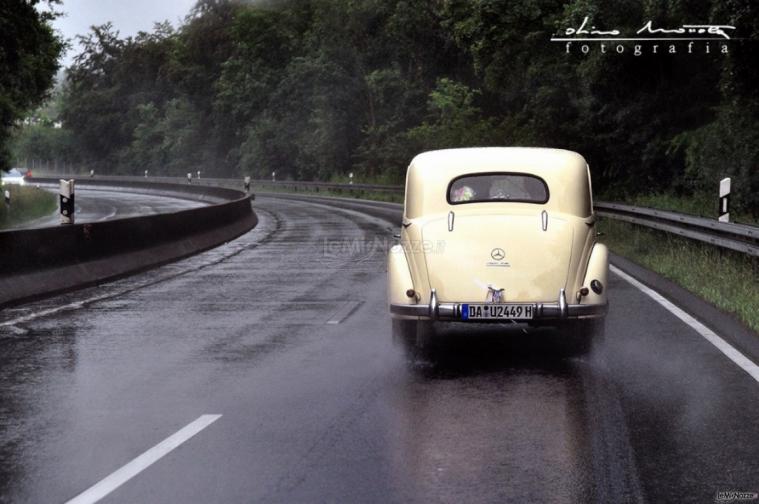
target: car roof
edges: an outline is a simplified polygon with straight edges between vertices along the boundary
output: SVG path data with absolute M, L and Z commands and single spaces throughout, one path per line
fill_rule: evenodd
M 453 179 L 463 175 L 481 173 L 504 172 L 531 174 L 542 178 L 548 186 L 551 196 L 545 206 L 556 211 L 585 216 L 589 215 L 590 187 L 588 166 L 582 155 L 572 151 L 561 149 L 525 147 L 475 147 L 429 151 L 417 155 L 412 161 L 407 172 L 406 187 L 406 217 L 412 218 L 435 213 L 446 212 L 452 209 L 447 200 L 448 186 Z M 487 202 L 478 205 L 493 205 L 498 203 Z

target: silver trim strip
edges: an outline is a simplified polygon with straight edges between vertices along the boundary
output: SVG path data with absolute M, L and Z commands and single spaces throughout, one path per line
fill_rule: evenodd
M 588 305 L 572 304 L 566 306 L 566 315 L 562 316 L 562 311 L 557 303 L 535 303 L 535 320 L 554 320 L 580 318 L 599 318 L 604 316 L 608 310 L 608 305 Z M 427 304 L 390 304 L 390 312 L 395 315 L 413 317 L 431 318 L 431 307 Z M 462 303 L 439 303 L 436 310 L 437 314 L 436 320 L 460 320 Z

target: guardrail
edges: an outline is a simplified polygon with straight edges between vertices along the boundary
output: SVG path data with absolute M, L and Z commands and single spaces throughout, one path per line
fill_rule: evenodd
M 725 223 L 714 220 L 673 212 L 608 202 L 595 202 L 595 209 L 598 215 L 647 227 L 756 257 L 759 257 L 759 227 L 732 223 Z M 319 192 L 327 191 L 339 194 L 350 194 L 364 191 L 400 195 L 404 194 L 404 185 L 356 184 L 345 184 L 329 182 L 300 181 L 274 181 L 267 179 L 252 180 L 254 189 L 269 188 L 276 190 L 305 191 Z M 192 180 L 197 184 L 208 184 L 226 187 L 242 187 L 242 179 L 201 178 Z M 157 180 L 175 183 L 185 179 L 174 177 L 152 177 L 148 180 Z M 121 176 L 106 176 L 105 179 L 135 180 L 140 177 Z M 80 179 L 87 175 L 79 175 Z
M 714 220 L 678 213 L 642 207 L 638 207 L 614 203 L 596 202 L 594 206 L 598 215 L 635 224 L 670 233 L 753 256 L 759 258 L 759 227 L 733 223 L 725 223 Z
M 348 184 L 325 182 L 284 181 L 273 181 L 265 179 L 259 179 L 251 181 L 255 187 L 285 189 L 289 189 L 297 192 L 302 190 L 318 192 L 323 191 L 331 191 L 339 193 L 355 191 L 377 192 L 381 193 L 400 194 L 404 194 L 404 186 L 373 184 L 359 184 L 361 183 Z
M 257 218 L 251 207 L 249 196 L 241 191 L 218 187 L 205 187 L 138 181 L 91 181 L 84 178 L 77 178 L 78 186 L 122 187 L 126 190 L 147 192 L 162 195 L 174 194 L 211 203 L 205 206 L 175 212 L 86 223 L 64 225 L 41 228 L 0 231 L 0 254 L 4 260 L 0 264 L 0 306 L 14 304 L 94 284 L 143 270 L 203 251 L 238 237 L 256 225 Z M 32 179 L 32 182 L 49 183 L 56 179 Z

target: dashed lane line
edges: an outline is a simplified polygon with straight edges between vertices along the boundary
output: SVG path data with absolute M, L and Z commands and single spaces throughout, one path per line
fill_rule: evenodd
M 99 501 L 175 449 L 184 443 L 220 418 L 222 415 L 207 414 L 202 416 L 148 450 L 83 492 L 67 502 L 66 504 L 92 504 Z

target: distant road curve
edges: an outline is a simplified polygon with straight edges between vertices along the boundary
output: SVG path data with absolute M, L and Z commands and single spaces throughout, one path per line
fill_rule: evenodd
M 77 223 L 83 223 L 146 215 L 174 212 L 207 205 L 203 202 L 163 195 L 147 194 L 111 190 L 91 189 L 76 189 L 76 211 L 75 218 Z M 20 224 L 13 229 L 27 229 L 59 225 L 59 216 L 57 211 L 50 215 Z M 46 190 L 58 193 L 53 188 L 41 187 Z

